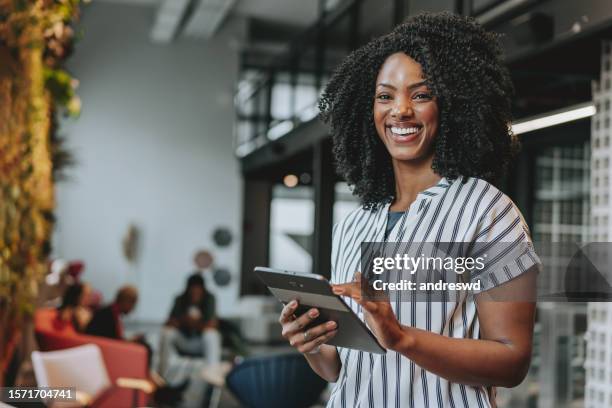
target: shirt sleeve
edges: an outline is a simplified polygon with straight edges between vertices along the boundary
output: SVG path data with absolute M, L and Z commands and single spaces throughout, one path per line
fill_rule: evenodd
M 472 291 L 477 293 L 491 289 L 507 282 L 534 268 L 538 273 L 541 268 L 541 261 L 535 252 L 528 227 L 521 213 L 512 201 L 506 196 L 500 193 L 496 200 L 491 202 L 480 217 L 473 239 L 470 245 L 469 256 L 476 260 L 480 259 L 480 263 L 476 262 L 476 267 L 471 271 L 470 281 L 474 283 L 480 281 L 480 288 Z

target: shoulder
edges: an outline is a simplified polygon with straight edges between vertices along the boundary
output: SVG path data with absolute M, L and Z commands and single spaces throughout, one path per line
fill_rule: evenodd
M 520 211 L 511 198 L 494 185 L 487 181 L 479 178 L 467 177 L 469 178 L 464 178 L 463 187 L 468 189 L 471 195 L 470 200 L 471 206 L 477 207 L 479 213 L 496 214 L 502 211 L 511 211 L 520 214 Z M 463 182 L 461 180 L 457 180 L 452 184 L 456 185 Z
M 107 306 L 103 307 L 96 312 L 102 317 L 111 317 L 113 316 L 113 312 L 111 304 Z
M 486 199 L 490 199 L 501 195 L 507 197 L 505 194 L 494 185 L 486 180 L 474 177 L 460 177 L 451 181 L 450 182 L 451 189 L 458 189 L 460 188 L 464 191 L 469 191 L 472 196 L 477 196 Z
M 184 301 L 184 296 L 182 295 L 178 295 L 174 297 L 173 307 L 180 307 L 183 305 Z
M 471 209 L 474 211 L 476 226 L 480 235 L 487 233 L 487 235 L 508 232 L 507 230 L 513 229 L 519 232 L 524 231 L 528 237 L 530 235 L 528 226 L 520 210 L 510 197 L 492 184 L 484 180 L 476 178 L 468 178 L 465 184 L 473 189 L 473 198 L 469 199 Z

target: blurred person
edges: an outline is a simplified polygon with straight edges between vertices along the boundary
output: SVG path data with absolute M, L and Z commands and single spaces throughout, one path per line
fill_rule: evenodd
M 168 319 L 162 331 L 160 341 L 160 361 L 159 372 L 165 374 L 171 354 L 180 354 L 197 357 L 204 357 L 208 363 L 218 363 L 221 359 L 221 337 L 217 329 L 218 321 L 216 317 L 215 302 L 214 296 L 206 289 L 204 280 L 201 274 L 195 273 L 188 278 L 184 292 L 176 297 Z
M 40 306 L 45 307 L 59 307 L 62 303 L 62 299 L 69 286 L 80 283 L 85 267 L 84 263 L 78 260 L 68 261 L 61 259 L 55 259 L 49 262 L 47 274 L 40 284 L 38 301 Z M 100 292 L 94 288 L 87 286 L 86 307 L 91 310 L 98 309 L 102 301 L 102 296 Z
M 541 263 L 531 244 L 529 229 L 515 203 L 492 184 L 502 178 L 516 151 L 516 140 L 510 129 L 512 82 L 502 59 L 498 36 L 485 30 L 473 19 L 446 13 L 424 13 L 411 17 L 390 33 L 374 39 L 345 58 L 329 81 L 319 104 L 323 118 L 331 127 L 337 168 L 363 204 L 333 227 L 331 277 L 334 293 L 346 297 L 348 306 L 362 317 L 387 353 L 374 354 L 326 344 L 341 328 L 333 321 L 310 326 L 320 313 L 316 307 L 296 316 L 298 303 L 295 299 L 284 307 L 279 318 L 284 338 L 303 355 L 316 373 L 334 384 L 327 406 L 464 407 L 495 408 L 497 387 L 515 387 L 525 378 L 531 359 L 535 309 L 535 282 Z M 402 297 L 375 299 L 362 295 L 359 250 L 362 242 L 408 243 L 418 245 L 433 241 L 491 245 L 505 242 L 504 264 L 492 264 L 483 274 L 472 273 L 472 282 L 483 282 L 482 289 L 462 292 L 458 301 L 402 301 Z M 527 295 L 527 300 L 491 301 L 491 293 L 502 289 Z M 425 267 L 417 273 L 429 273 Z
M 83 261 L 79 260 L 73 260 L 68 263 L 67 274 L 72 278 L 74 282 L 79 282 L 81 278 L 81 276 L 84 272 L 85 268 L 85 265 Z
M 131 313 L 134 309 L 138 300 L 138 290 L 132 286 L 123 286 L 117 293 L 114 302 L 104 307 L 99 308 L 94 314 L 86 330 L 87 334 L 116 339 L 125 340 L 122 320 L 122 316 Z M 140 340 L 143 336 L 135 336 L 132 340 Z
M 62 303 L 62 298 L 68 287 L 73 283 L 73 279 L 67 273 L 69 265 L 68 262 L 62 259 L 54 259 L 48 263 L 48 270 L 44 280 L 41 281 L 39 288 L 39 298 L 40 306 L 58 308 Z
M 128 285 L 120 288 L 116 294 L 114 302 L 95 311 L 87 327 L 85 332 L 90 335 L 134 342 L 143 345 L 147 350 L 149 365 L 150 367 L 152 356 L 152 348 L 146 341 L 144 334 L 138 334 L 134 335 L 129 338 L 125 338 L 123 325 L 122 316 L 129 314 L 133 311 L 138 301 L 138 290 L 133 286 Z
M 72 284 L 67 287 L 62 298 L 61 303 L 57 308 L 57 313 L 54 325 L 57 329 L 62 330 L 69 326 L 73 328 L 76 332 L 84 332 L 92 318 L 92 313 L 88 306 L 89 296 L 91 292 L 91 287 L 87 284 L 78 282 Z
M 163 403 L 174 404 L 180 402 L 182 393 L 188 385 L 187 381 L 177 386 L 168 386 L 164 378 L 151 369 L 151 364 L 153 353 L 152 347 L 147 342 L 144 334 L 138 334 L 126 339 L 124 332 L 122 320 L 122 316 L 129 314 L 134 310 L 138 301 L 138 291 L 136 287 L 128 285 L 120 288 L 117 293 L 114 302 L 97 310 L 94 314 L 89 325 L 87 327 L 86 333 L 91 335 L 112 338 L 112 339 L 129 341 L 137 343 L 145 347 L 147 351 L 149 371 L 149 379 L 156 387 L 154 395 L 154 400 L 159 403 Z

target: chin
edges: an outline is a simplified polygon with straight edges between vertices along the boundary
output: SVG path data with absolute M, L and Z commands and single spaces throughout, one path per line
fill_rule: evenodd
M 424 156 L 421 152 L 415 151 L 411 149 L 393 149 L 389 151 L 391 157 L 396 160 L 401 161 L 410 161 L 419 160 L 424 158 Z

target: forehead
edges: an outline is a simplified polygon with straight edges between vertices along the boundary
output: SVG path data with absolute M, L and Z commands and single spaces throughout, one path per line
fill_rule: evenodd
M 387 82 L 412 83 L 420 81 L 424 79 L 424 77 L 421 66 L 418 62 L 403 52 L 397 52 L 387 57 L 380 69 L 377 76 L 377 84 L 381 82 Z

